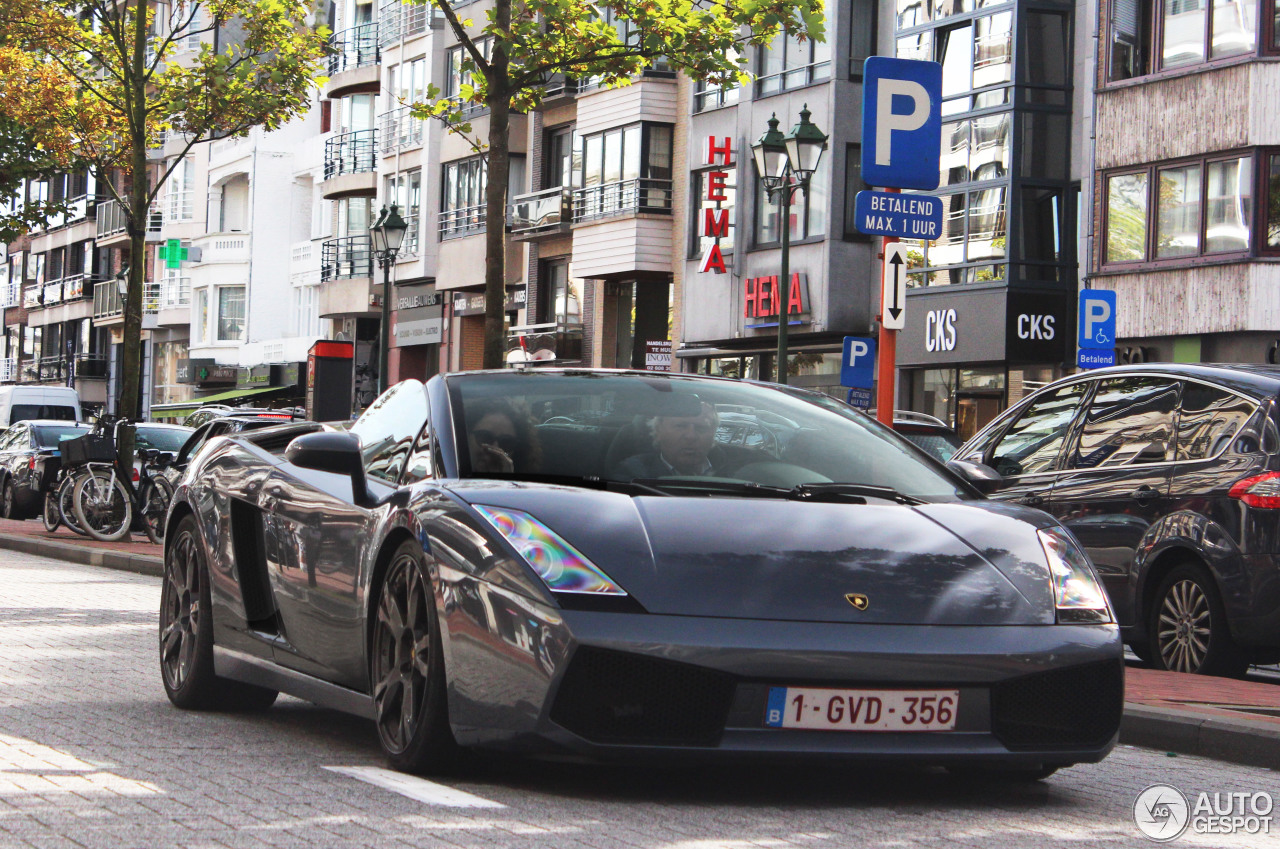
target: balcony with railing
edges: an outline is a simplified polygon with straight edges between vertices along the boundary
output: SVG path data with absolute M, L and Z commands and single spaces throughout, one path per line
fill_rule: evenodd
M 509 226 L 513 236 L 526 238 L 553 234 L 566 231 L 572 216 L 573 193 L 569 187 L 553 187 L 541 191 L 515 196 L 509 208 Z
M 112 199 L 100 199 L 97 204 L 96 221 L 96 236 L 99 246 L 114 244 L 128 240 L 126 211 L 119 201 Z M 159 241 L 164 219 L 162 212 L 154 203 L 150 209 L 147 225 L 147 241 Z
M 43 287 L 42 300 L 43 306 L 48 306 L 61 303 L 63 290 L 62 281 L 47 282 Z
M 581 361 L 583 346 L 583 326 L 579 324 L 550 323 L 511 327 L 507 339 L 506 363 L 522 362 L 556 364 Z
M 93 292 L 93 318 L 98 321 L 123 317 L 123 301 L 120 294 L 117 282 L 113 279 L 96 283 Z
M 544 86 L 542 100 L 544 104 L 563 97 L 571 97 L 577 94 L 583 87 L 580 81 L 561 74 L 553 74 Z
M 293 243 L 290 254 L 290 281 L 292 286 L 303 286 L 314 285 L 320 281 L 321 275 L 321 247 L 318 243 L 309 240 Z
M 407 39 L 425 32 L 429 29 L 435 15 L 434 8 L 431 4 L 414 3 L 409 0 L 384 0 L 379 9 L 378 17 L 380 46 L 385 48 L 403 39 Z
M 672 183 L 671 179 L 635 178 L 573 190 L 573 219 L 574 223 L 626 213 L 640 213 L 670 215 L 672 208 Z
M 67 302 L 79 300 L 86 296 L 86 287 L 90 280 L 90 276 L 84 273 L 79 273 L 64 277 L 61 281 L 62 291 L 62 299 Z
M 23 289 L 22 296 L 22 306 L 27 309 L 36 309 L 40 307 L 43 290 L 43 285 L 28 285 Z
M 61 355 L 40 358 L 37 362 L 37 380 L 42 383 L 65 383 L 69 375 L 69 365 Z
M 220 264 L 245 264 L 250 262 L 249 234 L 245 233 L 212 233 L 192 240 L 192 246 L 200 249 L 202 267 Z
M 74 378 L 79 379 L 106 379 L 108 375 L 108 361 L 106 355 L 93 353 L 76 353 L 74 357 Z
M 330 100 L 359 93 L 377 93 L 379 84 L 379 65 L 381 57 L 379 38 L 379 23 L 362 24 L 336 33 L 331 37 L 328 64 L 329 81 L 326 87 L 326 95 Z
M 373 276 L 374 261 L 371 238 L 368 234 L 331 239 L 322 243 L 321 270 L 321 281 L 327 281 L 348 278 L 369 278 Z
M 324 155 L 324 180 L 322 184 L 323 197 L 333 200 L 356 196 L 373 197 L 377 194 L 377 130 L 370 129 L 342 133 L 326 140 Z
M 382 156 L 390 156 L 402 150 L 420 147 L 423 143 L 425 135 L 425 121 L 413 116 L 410 107 L 405 106 L 383 113 L 380 117 L 380 148 Z
M 459 238 L 483 231 L 485 227 L 487 214 L 487 208 L 485 204 L 440 211 L 438 218 L 439 232 L 441 240 Z

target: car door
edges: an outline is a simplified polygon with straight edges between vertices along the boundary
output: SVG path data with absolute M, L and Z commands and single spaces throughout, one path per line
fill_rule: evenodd
M 1076 535 L 1092 560 L 1110 596 L 1122 625 L 1133 621 L 1131 566 L 1138 546 L 1152 524 L 1169 511 L 1168 495 L 1176 413 L 1182 386 L 1180 380 L 1169 376 L 1129 376 L 1101 379 L 1066 451 L 1062 472 L 1054 486 L 1049 510 Z
M 278 663 L 351 687 L 362 688 L 368 683 L 364 645 L 364 590 L 361 570 L 367 548 L 375 544 L 376 523 L 368 504 L 354 504 L 351 481 L 347 476 L 282 464 L 271 472 L 258 503 L 262 511 L 268 575 L 282 625 L 284 643 L 275 650 Z M 350 429 L 360 437 L 369 491 L 374 494 L 388 494 L 398 482 L 415 440 L 426 421 L 426 402 L 421 383 L 406 380 L 381 397 Z
M 15 497 L 21 498 L 23 488 L 29 485 L 29 461 L 32 450 L 29 424 L 19 423 L 10 428 L 0 446 L 0 452 L 3 456 L 3 464 L 15 490 Z
M 982 454 L 981 462 L 996 469 L 1004 478 L 999 489 L 992 494 L 993 498 L 1012 501 L 1039 508 L 1047 507 L 1057 473 L 1059 457 L 1071 425 L 1075 420 L 1090 384 L 1085 381 L 1078 381 L 1044 391 L 1033 400 Z

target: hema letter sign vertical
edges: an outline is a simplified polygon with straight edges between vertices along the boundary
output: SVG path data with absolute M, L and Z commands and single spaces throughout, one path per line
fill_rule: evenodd
M 862 133 L 862 177 L 868 185 L 907 189 L 932 190 L 938 188 L 941 145 L 941 104 L 942 70 L 940 63 L 875 56 L 868 58 L 864 63 Z

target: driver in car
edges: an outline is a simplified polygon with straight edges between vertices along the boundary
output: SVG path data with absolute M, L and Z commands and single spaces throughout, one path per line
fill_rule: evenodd
M 613 474 L 620 480 L 652 478 L 671 476 L 718 476 L 727 474 L 739 464 L 715 440 L 718 424 L 718 416 L 712 404 L 701 402 L 695 415 L 681 416 L 657 416 L 652 421 L 651 428 L 655 450 L 630 457 L 620 463 Z

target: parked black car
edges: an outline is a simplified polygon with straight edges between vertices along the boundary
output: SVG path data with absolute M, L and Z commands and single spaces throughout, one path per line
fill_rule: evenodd
M 951 465 L 981 485 L 979 464 L 993 468 L 985 487 L 993 497 L 1045 509 L 1070 529 L 1088 552 L 1105 584 L 1127 642 L 1139 656 L 1160 668 L 1208 674 L 1240 675 L 1251 662 L 1275 662 L 1280 653 L 1280 368 L 1248 365 L 1145 364 L 1098 370 L 1053 383 L 1006 411 L 961 447 Z
M 12 519 L 26 519 L 39 515 L 43 507 L 44 489 L 55 481 L 60 464 L 60 442 L 81 436 L 91 428 L 87 424 L 58 420 L 32 420 L 17 423 L 0 433 L 0 515 Z
M 190 461 L 204 444 L 215 437 L 239 433 L 244 431 L 277 426 L 298 420 L 287 413 L 281 414 L 277 411 L 249 411 L 211 417 L 193 431 L 181 445 L 172 464 L 166 467 L 163 472 L 172 482 L 176 482 Z

